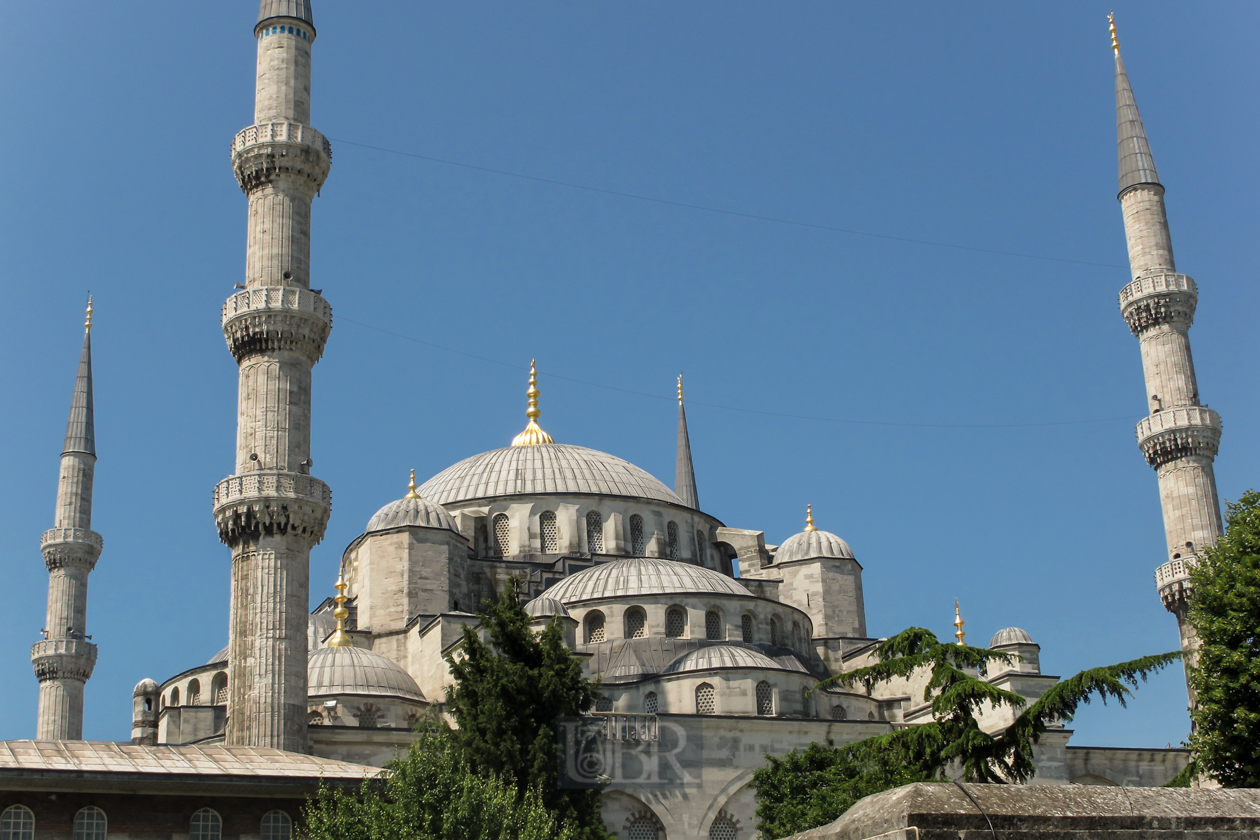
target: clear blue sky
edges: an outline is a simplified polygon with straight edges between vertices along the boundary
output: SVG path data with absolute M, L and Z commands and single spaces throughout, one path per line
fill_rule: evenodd
M 544 427 L 559 440 L 612 452 L 672 481 L 676 373 L 685 370 L 701 505 L 731 526 L 764 530 L 771 544 L 799 530 L 809 501 L 821 526 L 849 540 L 863 565 L 869 631 L 885 636 L 914 623 L 947 635 L 957 597 L 973 642 L 1016 624 L 1041 643 L 1043 668 L 1055 675 L 1177 647 L 1175 620 L 1159 605 L 1151 575 L 1165 555 L 1156 481 L 1134 443 L 1133 425 L 1145 410 L 1139 353 L 1115 302 L 1128 274 L 1116 183 L 1113 75 L 1103 4 L 687 2 L 511 4 L 317 0 L 313 124 L 334 140 L 334 168 L 314 211 L 313 275 L 339 319 L 315 376 L 314 471 L 335 490 L 328 537 L 312 554 L 312 600 L 329 595 L 340 553 L 378 507 L 402 495 L 409 467 L 426 477 L 471 454 L 503 446 L 523 427 L 527 362 L 539 358 Z M 237 371 L 220 334 L 218 308 L 244 273 L 246 203 L 229 170 L 229 140 L 252 119 L 255 2 L 121 2 L 0 5 L 0 268 L 7 316 L 0 334 L 0 560 L 4 570 L 3 739 L 33 736 L 38 688 L 27 657 L 44 619 L 47 577 L 37 540 L 52 523 L 58 464 L 88 289 L 94 293 L 98 464 L 94 526 L 107 543 L 90 585 L 89 626 L 101 655 L 87 690 L 86 737 L 127 740 L 132 685 L 203 663 L 226 642 L 229 554 L 215 539 L 210 489 L 232 469 Z M 1255 242 L 1257 5 L 1150 2 L 1116 8 L 1122 46 L 1167 194 L 1179 269 L 1198 279 L 1202 296 L 1192 337 L 1203 398 L 1225 418 L 1217 481 L 1226 500 L 1255 485 L 1257 424 Z M 1077 718 L 1075 744 L 1165 746 L 1188 731 L 1180 672 L 1157 677 L 1127 710 L 1091 706 Z M 351 143 L 746 214 L 1062 260 L 1032 259 L 841 233 L 636 200 L 375 151 Z

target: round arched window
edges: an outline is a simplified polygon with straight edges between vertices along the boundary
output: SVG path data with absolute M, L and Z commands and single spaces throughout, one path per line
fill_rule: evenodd
M 504 556 L 510 553 L 509 539 L 510 535 L 509 522 L 508 517 L 504 514 L 498 514 L 492 519 L 493 527 L 493 538 L 494 542 L 493 549 L 494 553 L 498 556 Z
M 281 810 L 273 810 L 264 814 L 260 826 L 261 840 L 290 840 L 292 833 L 292 822 L 288 814 Z
M 724 816 L 718 816 L 711 824 L 709 831 L 709 840 L 736 840 L 737 836 L 737 829 L 733 821 Z
M 666 614 L 666 636 L 669 638 L 680 638 L 685 635 L 687 622 L 686 615 L 686 611 L 680 607 L 671 607 Z
M 625 638 L 632 639 L 646 638 L 648 634 L 646 624 L 646 613 L 641 607 L 634 607 L 626 611 L 625 618 Z
M 558 553 L 559 549 L 557 518 L 555 511 L 544 511 L 539 517 L 542 551 L 546 554 Z
M 631 822 L 625 831 L 627 840 L 658 840 L 659 834 L 657 827 L 654 821 L 646 817 L 638 817 Z
M 587 614 L 584 621 L 585 627 L 585 641 L 588 644 L 599 643 L 606 641 L 605 622 L 605 618 L 603 613 L 597 610 L 594 610 Z
M 0 840 L 34 840 L 35 820 L 33 810 L 23 805 L 12 805 L 0 813 Z
M 667 525 L 667 536 L 669 559 L 676 561 L 681 559 L 679 540 L 679 530 L 676 522 L 670 521 Z
M 602 515 L 597 511 L 590 511 L 586 515 L 587 540 L 588 552 L 592 554 L 602 553 L 604 550 L 603 531 L 603 524 Z
M 106 840 L 107 834 L 107 818 L 105 812 L 98 807 L 89 806 L 81 809 L 75 815 L 72 834 L 73 840 Z
M 642 516 L 635 514 L 630 517 L 629 523 L 630 529 L 631 555 L 635 557 L 641 557 L 645 556 L 646 544 L 644 530 L 644 524 Z
M 211 808 L 202 808 L 194 813 L 190 820 L 189 840 L 221 840 L 222 834 L 222 821 L 220 815 Z
M 657 714 L 659 706 L 658 701 L 658 695 L 654 692 L 649 692 L 645 695 L 644 702 L 644 712 L 647 714 Z
M 703 715 L 711 715 L 716 713 L 715 702 L 715 689 L 710 683 L 702 683 L 695 689 L 696 714 Z
M 717 610 L 710 610 L 706 612 L 705 620 L 706 640 L 715 641 L 723 640 L 725 636 L 723 623 L 721 613 Z
M 768 682 L 762 681 L 757 684 L 756 689 L 756 697 L 757 715 L 762 716 L 769 716 L 773 715 L 773 692 L 772 688 Z

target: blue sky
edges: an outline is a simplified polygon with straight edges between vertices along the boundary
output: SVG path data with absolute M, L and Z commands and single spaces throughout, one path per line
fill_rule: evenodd
M 550 4 L 378 2 L 318 1 L 312 124 L 334 140 L 334 170 L 314 208 L 313 285 L 324 289 L 338 320 L 315 379 L 313 471 L 334 488 L 333 522 L 312 556 L 312 599 L 330 594 L 339 555 L 378 507 L 404 494 L 408 468 L 425 477 L 466 456 L 505 445 L 523 427 L 528 359 L 538 357 L 544 426 L 558 440 L 612 452 L 672 481 L 676 374 L 685 371 L 701 506 L 731 526 L 764 530 L 771 544 L 800 530 L 807 501 L 821 526 L 849 540 L 863 565 L 869 631 L 886 636 L 914 623 L 948 635 L 957 597 L 973 642 L 1016 624 L 1041 643 L 1043 668 L 1056 675 L 1177 647 L 1175 620 L 1159 605 L 1151 575 L 1165 555 L 1156 481 L 1134 443 L 1133 426 L 1145 410 L 1139 353 L 1115 302 L 1129 275 L 1116 188 L 1113 78 L 1104 7 L 1091 4 L 721 3 Z M 94 293 L 98 463 L 94 525 L 107 544 L 90 584 L 89 625 L 101 655 L 87 690 L 86 737 L 127 740 L 132 685 L 201 664 L 226 642 L 229 552 L 215 540 L 209 492 L 232 469 L 237 374 L 218 325 L 219 306 L 243 275 L 246 205 L 229 169 L 228 141 L 252 119 L 255 3 L 0 4 L 0 268 L 8 315 L 0 337 L 0 545 L 6 621 L 1 739 L 33 736 L 37 693 L 28 652 L 43 625 L 47 578 L 37 540 L 52 523 L 58 462 L 89 288 Z M 1193 342 L 1202 396 L 1225 420 L 1217 477 L 1225 500 L 1255 485 L 1257 295 L 1246 247 L 1256 222 L 1255 112 L 1258 5 L 1151 2 L 1116 8 L 1122 46 L 1167 194 L 1178 267 L 1201 284 Z M 1126 710 L 1090 706 L 1076 719 L 1074 744 L 1164 746 L 1188 731 L 1180 672 L 1156 677 Z M 561 182 L 818 226 L 792 225 L 651 202 L 372 150 L 365 145 Z M 963 246 L 969 250 L 838 232 L 827 227 Z

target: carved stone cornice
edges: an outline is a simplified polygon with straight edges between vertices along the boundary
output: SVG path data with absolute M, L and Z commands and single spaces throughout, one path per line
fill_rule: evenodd
M 1221 434 L 1221 422 L 1219 414 L 1210 408 L 1199 406 L 1190 406 L 1159 411 L 1139 421 L 1136 430 L 1138 442 L 1148 463 L 1156 468 L 1185 457 L 1196 456 L 1215 458 L 1218 451 Z
M 322 539 L 331 512 L 331 490 L 324 482 L 311 476 L 287 472 L 261 471 L 244 475 L 232 476 L 220 482 L 214 490 L 214 513 L 220 538 L 224 543 L 234 547 L 243 541 L 263 535 L 290 534 L 300 536 L 314 545 Z
M 82 639 L 50 639 L 35 643 L 32 648 L 31 658 L 37 680 L 42 681 L 58 679 L 71 679 L 85 682 L 92 674 L 97 657 L 97 645 Z
M 222 324 L 229 349 L 238 362 L 253 354 L 281 351 L 295 352 L 305 356 L 313 365 L 320 358 L 332 327 L 332 308 L 324 298 L 312 291 L 295 287 L 261 287 L 244 290 L 234 294 L 225 302 L 222 313 Z
M 1157 327 L 1166 325 L 1185 330 L 1191 326 L 1197 303 L 1197 286 L 1189 276 L 1169 272 L 1148 275 L 1137 278 L 1120 291 L 1119 302 L 1122 314 L 1133 334 L 1137 336 Z
M 73 528 L 56 528 L 46 531 L 41 537 L 41 550 L 48 570 L 75 565 L 85 566 L 89 572 L 93 569 L 103 549 L 103 539 L 101 535 L 89 529 Z
M 233 168 L 239 184 L 247 194 L 256 188 L 279 178 L 285 178 L 297 185 L 304 186 L 313 196 L 321 188 L 330 171 L 332 153 L 329 141 L 319 132 L 308 126 L 290 122 L 273 122 L 245 128 L 235 136 L 232 146 Z
M 1193 560 L 1186 558 L 1177 558 L 1163 565 L 1156 570 L 1155 579 L 1160 598 L 1167 610 L 1176 614 L 1184 610 L 1193 592 L 1193 585 L 1190 576 Z

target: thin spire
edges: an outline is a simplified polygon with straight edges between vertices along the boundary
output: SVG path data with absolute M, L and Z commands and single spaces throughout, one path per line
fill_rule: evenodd
M 336 604 L 333 614 L 337 621 L 336 629 L 326 644 L 330 647 L 353 647 L 353 642 L 345 627 L 345 620 L 349 617 L 349 612 L 345 605 L 347 598 L 344 593 L 347 586 L 344 580 L 344 574 L 339 569 L 339 576 L 336 584 L 337 594 L 334 599 Z
M 965 623 L 961 618 L 959 603 L 956 598 L 955 605 L 955 611 L 956 615 L 954 625 L 956 629 L 955 635 L 958 645 L 965 646 L 965 633 L 963 629 Z
M 78 452 L 96 457 L 94 433 L 93 388 L 90 334 L 92 323 L 93 304 L 89 296 L 86 312 L 84 341 L 68 421 L 63 453 Z
M 411 468 L 408 488 L 408 492 L 404 498 L 409 499 L 419 499 L 421 498 L 419 494 L 415 476 L 415 470 Z
M 679 415 L 676 460 L 675 493 L 688 508 L 699 509 L 697 489 L 683 398 L 683 378 L 681 373 L 677 380 L 677 391 L 679 407 Z
M 537 421 L 541 414 L 538 401 L 540 393 L 537 387 L 537 374 L 535 360 L 531 360 L 529 387 L 527 391 L 528 403 L 527 413 L 528 421 L 527 428 L 512 440 L 511 447 L 521 446 L 552 444 L 556 441 L 538 426 Z
M 1120 53 L 1113 12 L 1109 16 L 1109 28 L 1115 60 L 1119 179 L 1119 193 L 1122 195 L 1131 188 L 1141 184 L 1160 185 L 1152 153 Z
M 804 528 L 804 532 L 813 532 L 817 531 L 812 514 L 812 504 L 807 504 L 806 528 Z

